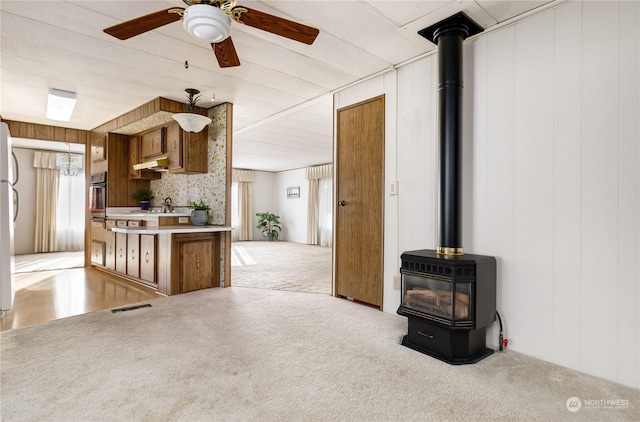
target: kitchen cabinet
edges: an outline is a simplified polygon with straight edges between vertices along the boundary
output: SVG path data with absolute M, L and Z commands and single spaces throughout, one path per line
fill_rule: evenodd
M 116 272 L 123 274 L 127 273 L 127 233 L 116 233 L 115 242 L 116 247 L 115 266 Z
M 161 155 L 165 154 L 165 137 L 166 131 L 165 127 L 161 127 L 143 133 L 141 136 L 141 144 L 140 148 L 142 159 L 145 160 L 155 158 Z
M 125 135 L 119 134 L 109 133 L 102 138 L 106 143 L 105 147 L 107 151 L 106 155 L 107 159 L 97 162 L 91 162 L 91 174 L 103 172 L 107 172 L 107 186 L 106 203 L 107 207 L 128 207 L 139 206 L 139 202 L 133 197 L 133 193 L 143 189 L 150 189 L 150 181 L 142 179 L 140 180 L 130 179 L 130 137 Z
M 219 236 L 214 233 L 192 233 L 190 234 L 176 234 L 172 235 L 171 258 L 171 294 L 185 293 L 191 291 L 214 287 L 214 280 L 219 280 L 220 245 Z
M 208 130 L 204 130 L 198 133 L 192 133 L 183 131 L 177 122 L 169 124 L 166 128 L 167 140 L 167 156 L 169 159 L 169 173 L 175 173 L 191 174 L 198 173 L 208 173 Z
M 167 146 L 167 157 L 169 160 L 169 172 L 175 173 L 177 169 L 181 168 L 182 164 L 181 163 L 183 151 L 183 148 L 180 135 L 181 129 L 178 123 L 176 121 L 174 124 L 170 124 L 166 126 Z
M 116 245 L 115 243 L 116 233 L 109 230 L 106 230 L 104 237 L 105 247 L 105 267 L 110 270 L 115 271 L 116 267 Z
M 156 235 L 140 235 L 140 273 L 139 278 L 144 281 L 156 284 Z
M 135 278 L 139 278 L 140 272 L 140 234 L 127 234 L 127 265 L 126 274 L 130 276 Z
M 206 288 L 212 287 L 213 281 L 212 262 L 213 250 L 211 242 L 203 241 L 192 241 L 181 244 L 181 249 L 182 260 L 180 264 L 181 274 L 181 285 L 180 292 L 183 293 Z
M 156 235 L 125 233 L 117 233 L 109 230 L 114 227 L 126 228 L 142 227 L 142 222 L 138 220 L 107 220 L 104 232 L 99 238 L 104 240 L 99 242 L 92 241 L 92 262 L 96 265 L 100 265 L 111 271 L 148 283 L 157 284 L 156 267 Z M 104 258 L 100 259 L 101 253 Z
M 97 163 L 106 160 L 107 146 L 107 135 L 103 135 L 92 140 L 91 143 L 91 163 Z
M 129 138 L 129 179 L 138 179 L 151 180 L 160 179 L 161 177 L 160 173 L 155 171 L 145 170 L 135 170 L 133 166 L 142 162 L 141 155 L 141 136 L 133 136 Z
M 105 266 L 105 242 L 95 240 L 91 242 L 91 260 L 92 264 L 100 266 Z

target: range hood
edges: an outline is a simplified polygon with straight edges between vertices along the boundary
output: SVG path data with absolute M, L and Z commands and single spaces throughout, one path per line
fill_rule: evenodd
M 163 157 L 165 158 L 159 158 L 155 160 L 143 162 L 143 163 L 133 165 L 133 169 L 137 171 L 142 170 L 164 171 L 168 171 L 169 162 L 169 158 Z

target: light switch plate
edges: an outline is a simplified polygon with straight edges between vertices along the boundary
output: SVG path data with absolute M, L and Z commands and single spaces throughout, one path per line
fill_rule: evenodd
M 398 181 L 394 181 L 389 184 L 389 195 L 393 196 L 394 195 L 398 195 Z
M 401 282 L 400 275 L 397 274 L 393 276 L 393 289 L 396 290 L 400 290 L 401 286 Z

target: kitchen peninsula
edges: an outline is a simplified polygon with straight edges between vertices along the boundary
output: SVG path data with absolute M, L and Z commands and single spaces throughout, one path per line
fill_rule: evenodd
M 220 255 L 221 236 L 230 231 L 230 227 L 213 225 L 195 226 L 188 223 L 188 213 L 145 213 L 133 211 L 107 212 L 107 218 L 103 229 L 102 224 L 94 224 L 94 234 L 92 260 L 93 264 L 132 280 L 157 289 L 161 294 L 172 295 L 201 289 L 221 286 Z M 185 223 L 179 224 L 180 219 Z
M 163 294 L 172 295 L 205 288 L 230 286 L 230 247 L 231 123 L 232 105 L 227 103 L 207 109 L 195 109 L 199 113 L 208 115 L 213 122 L 197 135 L 184 132 L 172 118 L 173 113 L 182 112 L 185 105 L 160 97 L 91 131 L 91 152 L 88 156 L 92 175 L 103 173 L 105 178 L 104 218 L 92 219 L 89 223 L 87 252 L 91 265 L 134 282 L 145 284 Z M 140 190 L 150 190 L 160 203 L 169 196 L 177 206 L 175 212 L 159 212 L 158 202 L 152 202 L 152 212 L 142 212 L 132 194 Z M 189 202 L 203 200 L 211 207 L 208 224 L 201 226 L 191 225 L 190 210 L 185 207 Z

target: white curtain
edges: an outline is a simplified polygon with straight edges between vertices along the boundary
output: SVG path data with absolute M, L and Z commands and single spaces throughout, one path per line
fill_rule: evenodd
M 56 233 L 58 251 L 78 251 L 84 249 L 85 213 L 84 207 L 85 189 L 85 178 L 83 173 L 78 174 L 63 174 L 60 176 Z
M 35 229 L 34 250 L 36 253 L 43 252 L 53 252 L 57 251 L 56 227 L 57 215 L 57 207 L 59 183 L 59 170 L 56 165 L 56 153 L 45 152 L 41 151 L 35 151 L 33 165 L 36 170 L 36 222 Z
M 307 229 L 307 243 L 315 245 L 332 246 L 333 210 L 333 164 L 324 165 L 307 168 L 305 177 L 309 182 L 308 208 Z
M 308 205 L 307 228 L 307 243 L 313 245 L 319 245 L 319 232 L 318 228 L 319 214 L 318 189 L 320 179 L 309 179 L 308 186 L 309 193 L 308 194 Z
M 252 240 L 253 227 L 252 226 L 253 217 L 252 204 L 252 193 L 253 183 L 255 180 L 255 172 L 250 170 L 244 170 L 232 169 L 232 179 L 234 183 L 237 183 L 238 189 L 238 231 L 238 241 Z
M 333 178 L 322 178 L 319 183 L 318 195 L 319 211 L 319 241 L 321 246 L 331 247 L 333 238 Z

